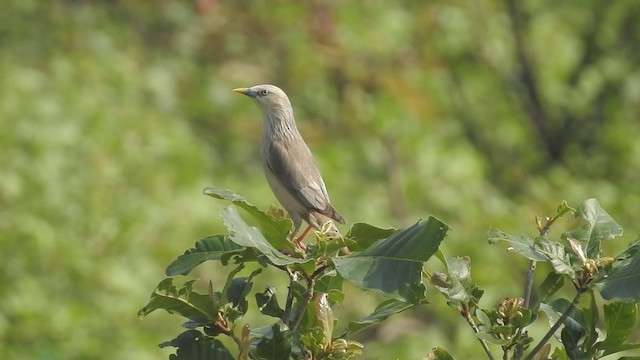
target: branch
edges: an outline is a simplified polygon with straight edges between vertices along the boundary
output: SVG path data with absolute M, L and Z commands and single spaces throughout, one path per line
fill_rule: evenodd
M 558 320 L 545 335 L 542 339 L 536 346 L 529 354 L 524 360 L 533 360 L 534 356 L 542 349 L 549 339 L 550 339 L 569 316 L 576 307 L 579 302 L 582 295 L 586 290 L 580 289 L 572 302 L 565 312 L 562 314 Z
M 471 316 L 467 307 L 463 305 L 463 306 L 460 312 L 467 321 L 467 322 L 471 327 L 475 334 L 479 333 L 479 330 L 475 322 Z M 494 359 L 486 343 L 483 339 L 477 338 L 484 350 L 490 360 L 494 360 Z

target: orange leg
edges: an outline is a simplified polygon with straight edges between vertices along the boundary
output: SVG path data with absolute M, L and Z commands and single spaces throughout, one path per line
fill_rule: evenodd
M 302 241 L 306 236 L 312 228 L 309 224 L 305 230 L 304 230 L 300 236 L 296 238 L 295 236 L 293 239 L 293 241 L 296 246 L 301 248 L 302 250 L 306 250 L 306 246 L 302 243 Z

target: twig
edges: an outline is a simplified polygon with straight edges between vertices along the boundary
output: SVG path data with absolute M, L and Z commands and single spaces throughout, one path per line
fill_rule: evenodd
M 288 291 L 286 301 L 285 308 L 283 314 L 282 320 L 284 324 L 288 324 L 287 320 L 292 307 L 293 301 L 293 288 L 294 284 L 297 280 L 296 278 L 296 274 L 291 271 L 288 267 L 285 267 L 290 279 L 290 283 L 288 287 Z
M 555 333 L 558 329 L 564 322 L 571 313 L 576 307 L 579 302 L 582 294 L 587 290 L 579 289 L 574 299 L 570 305 L 564 313 L 560 317 L 547 333 L 528 355 L 524 360 L 532 360 L 537 353 L 542 349 L 547 342 Z
M 468 322 L 475 334 L 479 333 L 479 329 L 472 318 L 468 308 L 467 307 L 463 305 L 461 310 L 460 311 L 460 312 L 467 321 Z M 483 339 L 477 338 L 484 350 L 490 360 L 495 360 L 492 355 L 486 343 Z
M 298 304 L 298 312 L 296 317 L 291 327 L 290 326 L 291 331 L 295 331 L 299 326 L 303 316 L 306 311 L 306 308 L 312 298 L 315 285 L 315 278 L 311 277 L 307 279 L 308 285 L 304 298 L 302 302 Z

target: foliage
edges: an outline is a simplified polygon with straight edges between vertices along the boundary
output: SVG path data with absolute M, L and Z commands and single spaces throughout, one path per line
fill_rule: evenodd
M 362 352 L 362 344 L 346 339 L 347 335 L 384 320 L 390 316 L 425 302 L 425 289 L 421 280 L 422 266 L 438 249 L 448 230 L 448 226 L 433 217 L 401 230 L 383 230 L 364 224 L 356 224 L 345 238 L 327 238 L 322 232 L 317 237 L 317 242 L 304 251 L 295 252 L 287 239 L 291 228 L 291 222 L 276 219 L 249 203 L 240 196 L 227 190 L 206 188 L 204 193 L 219 199 L 227 200 L 242 208 L 259 227 L 253 227 L 246 223 L 233 205 L 222 210 L 222 218 L 229 233 L 199 240 L 194 248 L 188 250 L 168 267 L 167 274 L 185 274 L 204 261 L 212 260 L 235 264 L 221 289 L 216 291 L 211 283 L 207 294 L 200 294 L 193 289 L 194 279 L 176 287 L 173 277 L 160 282 L 147 305 L 139 311 L 139 316 L 144 317 L 155 310 L 162 309 L 189 319 L 184 326 L 190 329 L 163 345 L 177 347 L 176 359 L 189 354 L 195 359 L 210 359 L 227 358 L 229 352 L 215 338 L 220 335 L 230 336 L 237 345 L 237 357 L 241 359 L 348 359 Z M 391 299 L 380 304 L 372 314 L 349 325 L 341 336 L 334 336 L 335 321 L 331 306 L 343 302 L 342 283 L 343 279 L 363 288 L 383 294 Z M 271 287 L 255 294 L 255 311 L 278 319 L 265 329 L 255 329 L 245 323 L 241 335 L 236 334 L 237 322 L 252 308 L 247 299 L 253 287 L 253 279 L 261 273 L 263 267 L 275 267 L 290 279 L 284 309 L 279 304 L 277 290 Z M 358 242 L 363 251 L 347 256 L 338 256 L 339 249 Z M 237 276 L 249 264 L 259 265 L 248 277 Z
M 457 309 L 474 332 L 488 358 L 494 359 L 489 345 L 500 346 L 503 359 L 595 359 L 640 347 L 628 339 L 637 321 L 637 304 L 640 300 L 637 241 L 616 258 L 602 256 L 602 243 L 622 236 L 622 229 L 595 199 L 588 199 L 575 209 L 563 202 L 553 216 L 536 219 L 539 235 L 534 239 L 524 236 L 512 236 L 496 229 L 490 235 L 490 243 L 507 242 L 509 250 L 530 259 L 530 267 L 524 297 L 505 298 L 493 309 L 482 309 L 480 302 L 484 292 L 471 278 L 471 258 L 445 257 L 439 249 L 449 227 L 433 217 L 401 230 L 383 230 L 367 224 L 355 224 L 345 239 L 329 238 L 321 232 L 316 234 L 316 243 L 303 250 L 294 251 L 292 246 L 286 245 L 291 225 L 261 211 L 240 196 L 227 190 L 205 188 L 205 194 L 240 205 L 259 227 L 248 225 L 232 205 L 222 210 L 222 217 L 229 233 L 200 240 L 169 266 L 167 274 L 187 273 L 202 262 L 210 260 L 236 265 L 228 273 L 226 283 L 218 290 L 211 282 L 207 294 L 195 292 L 192 280 L 176 287 L 173 277 L 163 280 L 152 294 L 149 303 L 139 311 L 140 318 L 160 309 L 186 317 L 186 331 L 172 341 L 160 345 L 178 348 L 172 358 L 189 355 L 193 359 L 219 359 L 234 358 L 217 337 L 224 334 L 234 340 L 238 359 L 349 359 L 362 353 L 363 345 L 347 338 L 356 332 L 384 321 L 393 315 L 426 302 L 422 279 L 423 265 L 434 254 L 446 266 L 446 272 L 427 273 L 428 281 L 445 296 L 450 307 Z M 389 298 L 363 319 L 349 323 L 340 335 L 335 335 L 334 328 L 338 323 L 331 308 L 346 300 L 342 289 L 343 279 L 363 289 L 380 293 Z M 275 267 L 290 279 L 283 309 L 277 300 L 284 297 L 273 286 L 254 293 L 256 307 L 250 306 L 248 299 L 255 279 L 265 267 Z M 561 217 L 572 212 L 582 223 L 576 229 L 564 232 L 559 242 L 548 236 L 552 226 Z M 240 321 L 250 310 L 278 319 L 267 327 L 257 329 L 245 323 L 239 336 L 236 332 Z M 549 262 L 552 270 L 538 288 L 538 300 L 532 301 L 533 272 L 537 262 Z M 530 351 L 531 346 L 536 340 L 527 331 L 541 312 L 547 316 L 550 328 Z M 424 359 L 454 359 L 445 349 L 435 347 Z M 576 293 L 571 300 L 563 297 L 552 298 L 569 281 Z M 344 256 L 339 255 L 341 247 L 359 243 L 360 251 Z M 560 345 L 553 350 L 548 341 L 559 332 Z M 247 277 L 238 275 L 248 265 L 258 266 Z M 612 302 L 599 306 L 596 291 Z M 589 298 L 585 308 L 579 307 L 585 294 Z M 599 324 L 600 313 L 604 314 L 604 328 Z

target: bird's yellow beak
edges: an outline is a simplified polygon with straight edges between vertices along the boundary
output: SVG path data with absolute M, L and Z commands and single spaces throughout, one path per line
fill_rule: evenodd
M 257 96 L 257 95 L 256 91 L 255 91 L 250 88 L 235 88 L 237 89 L 233 89 L 233 91 L 239 93 L 243 94 L 252 98 L 256 98 Z
M 236 88 L 231 91 L 243 94 L 247 94 L 248 88 Z

